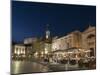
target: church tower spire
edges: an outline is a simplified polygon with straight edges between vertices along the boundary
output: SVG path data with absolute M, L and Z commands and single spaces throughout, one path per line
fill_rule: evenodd
M 50 34 L 49 25 L 48 23 L 46 26 L 46 39 L 49 39 L 50 38 Z
M 45 37 L 45 41 L 44 52 L 45 54 L 49 54 L 51 51 L 51 47 L 52 41 L 49 28 L 49 24 L 46 25 Z

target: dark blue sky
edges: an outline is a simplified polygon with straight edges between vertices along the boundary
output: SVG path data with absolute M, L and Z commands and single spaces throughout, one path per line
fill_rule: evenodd
M 22 41 L 25 39 L 23 38 L 32 37 L 40 37 L 45 35 L 46 25 L 48 24 L 50 25 L 49 28 L 51 32 L 52 36 L 63 36 L 70 32 L 75 30 L 79 30 L 81 31 L 85 30 L 88 26 L 90 24 L 94 26 L 96 25 L 96 6 L 85 6 L 75 5 L 59 4 L 51 4 L 41 3 L 29 2 L 13 1 L 12 2 L 12 39 L 15 41 Z

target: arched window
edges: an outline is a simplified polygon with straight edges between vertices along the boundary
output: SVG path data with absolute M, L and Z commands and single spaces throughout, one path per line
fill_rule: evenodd
M 95 37 L 95 35 L 94 34 L 90 34 L 87 38 L 87 42 L 89 46 L 94 45 L 95 41 L 94 43 Z
M 94 34 L 91 34 L 86 38 L 89 39 L 95 38 L 95 35 Z

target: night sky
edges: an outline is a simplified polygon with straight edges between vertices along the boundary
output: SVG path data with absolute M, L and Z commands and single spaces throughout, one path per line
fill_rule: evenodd
M 70 32 L 77 30 L 82 31 L 86 29 L 89 25 L 89 24 L 93 26 L 96 26 L 96 6 L 85 6 L 75 5 L 59 4 L 53 4 L 43 3 L 29 2 L 13 1 L 12 2 L 12 40 L 15 41 L 22 41 L 25 39 L 23 38 L 34 37 L 41 37 L 45 36 L 46 25 L 49 24 L 49 28 L 51 32 L 51 35 L 54 36 L 63 36 Z

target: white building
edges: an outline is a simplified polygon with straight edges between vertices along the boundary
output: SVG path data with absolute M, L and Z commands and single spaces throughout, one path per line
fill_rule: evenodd
M 81 47 L 81 32 L 77 31 L 73 31 L 75 32 L 72 32 L 67 35 L 53 40 L 52 45 L 52 49 L 53 51 L 60 50 L 64 50 L 70 48 L 75 47 L 79 48 L 77 47 Z
M 21 44 L 18 44 L 14 45 L 14 53 L 16 56 L 20 56 L 21 55 L 25 56 L 26 52 L 25 46 Z
M 37 40 L 37 38 L 28 38 L 24 39 L 24 44 L 31 44 Z

